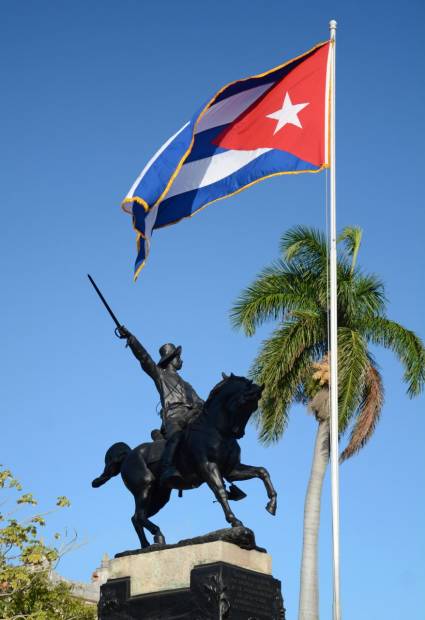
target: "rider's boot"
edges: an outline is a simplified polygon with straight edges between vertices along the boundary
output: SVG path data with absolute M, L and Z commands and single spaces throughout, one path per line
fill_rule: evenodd
M 174 465 L 174 457 L 182 434 L 178 432 L 168 439 L 162 459 L 162 471 L 160 479 L 161 484 L 172 488 L 179 485 L 183 480 L 179 472 Z
M 240 488 L 233 484 L 231 484 L 228 491 L 227 492 L 227 499 L 230 500 L 235 501 L 239 501 L 247 497 L 246 493 L 240 489 Z

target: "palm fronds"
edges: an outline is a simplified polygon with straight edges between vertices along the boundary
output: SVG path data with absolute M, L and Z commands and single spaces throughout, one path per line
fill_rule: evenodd
M 358 253 L 360 248 L 362 237 L 362 229 L 358 227 L 345 227 L 337 240 L 339 242 L 344 242 L 348 254 L 351 258 L 351 266 L 350 270 L 353 274 L 356 265 Z
M 260 420 L 260 437 L 263 442 L 275 441 L 280 437 L 286 426 L 287 411 L 291 403 L 301 395 L 300 388 L 306 381 L 311 371 L 311 359 L 319 359 L 324 353 L 326 346 L 326 334 L 316 316 L 308 316 L 291 322 L 287 322 L 273 332 L 272 336 L 264 342 L 251 368 L 250 375 L 257 383 L 266 384 L 260 404 L 259 416 Z
M 340 433 L 343 433 L 347 427 L 353 415 L 360 405 L 362 397 L 365 375 L 369 365 L 369 360 L 365 341 L 357 331 L 344 327 L 338 328 L 338 378 L 339 404 L 338 409 Z
M 308 274 L 304 276 L 296 268 L 290 269 L 283 261 L 278 261 L 260 274 L 253 284 L 246 288 L 242 293 L 232 309 L 231 318 L 234 327 L 242 327 L 247 335 L 253 335 L 257 327 L 268 320 L 284 320 L 286 315 L 295 309 L 304 308 L 314 309 L 316 306 L 312 292 L 314 284 Z
M 314 363 L 323 359 L 327 352 L 328 306 L 328 251 L 326 236 L 319 231 L 303 226 L 296 226 L 281 237 L 282 258 L 263 271 L 255 281 L 243 291 L 232 310 L 232 321 L 235 327 L 241 327 L 248 336 L 254 334 L 257 327 L 269 320 L 278 321 L 278 327 L 262 345 L 251 369 L 251 377 L 266 385 L 258 414 L 261 439 L 266 442 L 277 440 L 286 428 L 289 407 L 292 402 L 310 400 L 325 384 L 315 376 Z M 421 392 L 425 383 L 425 351 L 422 341 L 413 332 L 386 318 L 386 301 L 383 283 L 376 275 L 363 273 L 356 265 L 362 237 L 362 230 L 353 226 L 344 229 L 339 239 L 346 249 L 338 256 L 338 319 L 339 425 L 342 434 L 353 424 L 349 442 L 341 457 L 345 459 L 354 454 L 367 442 L 374 430 L 383 404 L 383 391 L 382 380 L 368 350 L 368 343 L 381 345 L 395 352 L 404 367 L 404 375 L 409 396 L 415 396 Z
M 404 368 L 404 380 L 408 385 L 407 392 L 410 397 L 416 396 L 423 390 L 425 379 L 425 350 L 422 341 L 414 332 L 407 329 L 395 322 L 381 316 L 374 316 L 364 320 L 360 323 L 359 327 L 367 341 L 375 344 L 380 345 L 393 351 L 399 359 Z
M 325 235 L 317 230 L 303 226 L 297 226 L 284 233 L 281 239 L 280 245 L 280 249 L 286 261 L 290 263 L 301 265 L 304 270 L 319 272 L 326 268 L 327 260 L 327 244 Z
M 376 366 L 370 363 L 366 373 L 363 400 L 359 408 L 358 415 L 350 435 L 349 442 L 339 458 L 341 462 L 351 457 L 363 448 L 372 435 L 378 423 L 384 400 L 384 391 L 382 378 Z
M 291 404 L 301 398 L 300 388 L 306 380 L 311 370 L 311 357 L 319 358 L 321 352 L 318 346 L 314 345 L 303 350 L 294 360 L 290 368 L 278 378 L 274 377 L 275 381 L 269 381 L 266 385 L 260 404 L 257 420 L 260 431 L 259 435 L 262 442 L 266 444 L 277 441 L 282 435 L 287 425 L 288 419 L 288 411 Z M 259 381 L 266 380 L 270 375 L 270 366 L 261 366 L 261 360 L 256 359 L 258 364 L 254 365 L 251 376 Z

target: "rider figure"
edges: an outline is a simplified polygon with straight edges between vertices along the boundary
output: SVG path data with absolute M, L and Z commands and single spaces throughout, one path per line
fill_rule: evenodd
M 182 379 L 177 371 L 181 369 L 183 363 L 181 357 L 181 346 L 176 346 L 170 343 L 165 344 L 159 348 L 160 360 L 156 364 L 141 344 L 125 327 L 121 326 L 119 330 L 120 336 L 127 339 L 128 345 L 140 363 L 143 370 L 152 378 L 159 393 L 162 407 L 161 414 L 167 442 L 162 459 L 162 472 L 160 482 L 171 486 L 175 482 L 181 481 L 181 477 L 174 465 L 174 456 L 184 429 L 188 421 L 201 410 L 204 402 L 197 394 L 191 385 Z

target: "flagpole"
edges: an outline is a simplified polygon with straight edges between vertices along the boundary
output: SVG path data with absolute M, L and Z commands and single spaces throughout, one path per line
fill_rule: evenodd
M 331 480 L 332 504 L 333 552 L 333 620 L 341 620 L 340 597 L 340 588 L 339 501 L 339 457 L 338 434 L 338 372 L 337 367 L 338 363 L 337 338 L 337 260 L 336 237 L 336 174 L 335 141 L 335 94 L 336 40 L 336 31 L 337 23 L 334 19 L 329 22 L 331 45 L 331 85 L 330 118 L 330 394 L 331 398 L 330 425 Z

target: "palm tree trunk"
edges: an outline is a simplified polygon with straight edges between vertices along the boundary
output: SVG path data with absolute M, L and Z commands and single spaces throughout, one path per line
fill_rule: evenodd
M 321 497 L 324 477 L 329 460 L 329 419 L 319 421 L 315 444 L 311 473 L 306 494 L 304 513 L 304 523 L 303 544 L 300 581 L 299 620 L 319 620 L 318 568 L 317 553 L 320 518 Z

